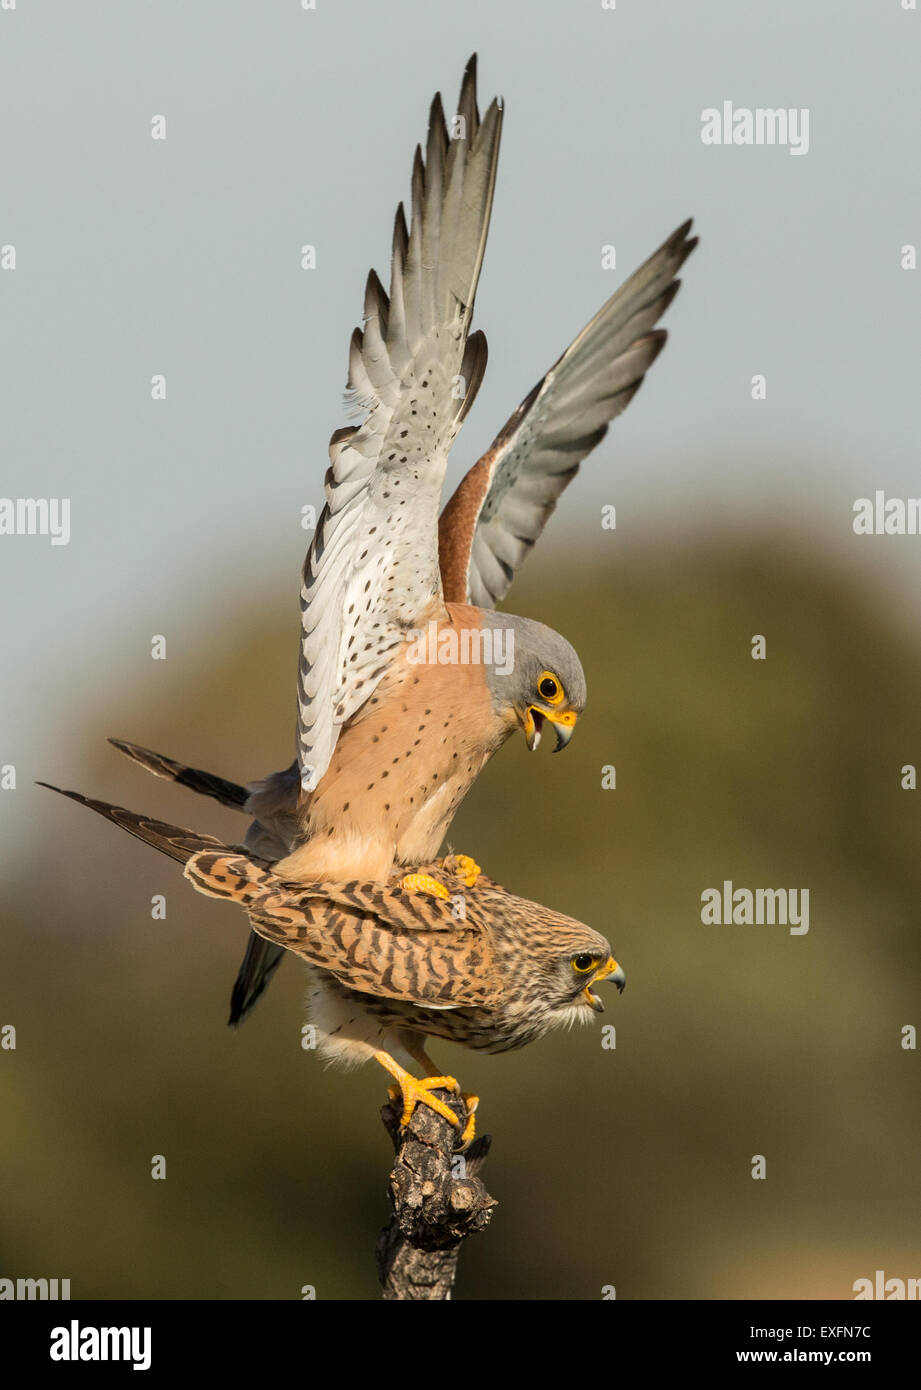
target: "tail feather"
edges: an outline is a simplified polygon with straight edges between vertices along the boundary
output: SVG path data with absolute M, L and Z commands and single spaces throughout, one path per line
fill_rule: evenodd
M 263 993 L 286 953 L 286 949 L 251 931 L 244 958 L 233 987 L 228 1026 L 237 1027 L 249 1013 Z
M 233 809 L 243 809 L 249 794 L 247 789 L 226 779 L 199 769 L 192 768 L 152 751 L 122 740 L 110 737 L 108 741 L 112 746 L 159 778 L 178 783 L 200 794 L 208 796 Z
M 152 846 L 183 865 L 195 854 L 205 849 L 225 853 L 238 851 L 213 837 L 160 821 L 112 804 L 87 797 L 77 791 L 62 789 L 41 781 L 37 783 L 91 809 L 135 837 Z
M 242 847 L 227 845 L 211 836 L 175 826 L 106 802 L 87 797 L 77 791 L 61 789 L 45 782 L 38 784 L 76 801 L 183 865 L 198 851 L 209 850 L 224 854 L 240 852 Z M 285 954 L 285 949 L 251 931 L 244 958 L 232 991 L 229 1026 L 237 1026 L 249 1013 L 266 988 Z M 189 771 L 157 755 L 114 740 L 109 741 L 158 775 L 172 778 L 170 772 L 157 770 L 159 763 Z M 247 848 L 243 849 L 250 862 L 267 868 L 271 862 Z M 198 786 L 186 781 L 197 791 Z

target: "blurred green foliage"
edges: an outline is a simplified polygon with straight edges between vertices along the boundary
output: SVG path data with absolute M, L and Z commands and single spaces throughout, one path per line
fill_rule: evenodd
M 748 545 L 695 544 L 578 555 L 545 545 L 516 582 L 510 607 L 558 626 L 580 649 L 589 682 L 589 707 L 565 755 L 529 754 L 517 738 L 488 767 L 457 817 L 451 841 L 513 890 L 581 918 L 608 934 L 627 973 L 626 993 L 606 995 L 617 1050 L 603 1050 L 598 1025 L 494 1059 L 435 1044 L 436 1060 L 482 1097 L 479 1127 L 495 1136 L 484 1178 L 500 1204 L 490 1230 L 463 1251 L 458 1298 L 596 1298 L 612 1283 L 619 1298 L 852 1297 L 852 1281 L 879 1268 L 902 1278 L 920 1275 L 918 1052 L 901 1049 L 900 1028 L 918 1023 L 919 793 L 900 789 L 901 765 L 921 762 L 921 647 L 839 567 L 766 531 Z M 237 1034 L 224 1027 L 229 994 L 247 932 L 243 915 L 191 892 L 176 866 L 82 810 L 34 787 L 19 790 L 35 828 L 31 851 L 4 890 L 0 1024 L 16 1024 L 17 1050 L 0 1052 L 0 1276 L 71 1277 L 73 1297 L 296 1298 L 309 1283 L 321 1298 L 376 1298 L 373 1241 L 387 1214 L 388 1140 L 377 1116 L 385 1081 L 376 1068 L 337 1074 L 301 1048 L 303 968 L 287 961 L 255 1014 Z M 211 648 L 179 651 L 142 689 L 109 689 L 102 669 L 95 706 L 55 729 L 36 775 L 233 840 L 243 823 L 221 807 L 145 777 L 102 742 L 113 733 L 241 781 L 288 763 L 292 748 L 296 616 L 291 594 L 272 595 L 226 623 Z M 702 926 L 699 894 L 727 877 L 738 886 L 810 888 L 811 931 L 794 938 L 782 927 Z M 167 920 L 151 921 L 150 897 L 166 893 Z M 767 636 L 767 661 L 750 659 L 753 634 Z M 751 1180 L 752 1155 L 767 1156 L 767 1181 Z M 152 1155 L 166 1156 L 167 1181 L 150 1179 Z M 617 790 L 602 790 L 603 765 L 616 766 Z

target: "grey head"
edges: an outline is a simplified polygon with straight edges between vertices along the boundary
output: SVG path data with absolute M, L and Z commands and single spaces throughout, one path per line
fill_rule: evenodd
M 552 722 L 556 733 L 556 752 L 567 745 L 586 702 L 586 683 L 581 663 L 572 645 L 556 631 L 539 622 L 509 614 L 488 611 L 483 614 L 483 631 L 492 637 L 490 659 L 485 664 L 486 680 L 497 712 L 510 722 L 517 720 L 524 732 L 529 749 L 537 749 L 545 721 Z

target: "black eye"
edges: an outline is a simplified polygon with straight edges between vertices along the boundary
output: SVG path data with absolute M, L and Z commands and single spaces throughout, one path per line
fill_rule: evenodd
M 573 968 L 580 973 L 586 973 L 594 967 L 597 958 L 593 955 L 586 953 L 575 955 L 572 960 Z
M 540 681 L 538 688 L 539 694 L 545 699 L 550 700 L 556 697 L 559 690 L 558 683 L 551 677 L 546 677 Z

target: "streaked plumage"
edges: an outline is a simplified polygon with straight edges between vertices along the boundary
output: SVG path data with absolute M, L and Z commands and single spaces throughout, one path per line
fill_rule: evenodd
M 419 868 L 439 878 L 450 896 L 446 899 L 408 892 L 395 876 L 389 883 L 324 881 L 308 885 L 283 881 L 267 863 L 212 838 L 70 791 L 61 791 L 184 865 L 184 875 L 198 891 L 242 906 L 259 937 L 299 956 L 311 969 L 321 1056 L 350 1066 L 386 1055 L 402 1069 L 423 1059 L 425 1039 L 435 1036 L 492 1054 L 520 1048 L 554 1028 L 588 1021 L 604 1007 L 591 986 L 607 978 L 623 989 L 624 976 L 603 936 L 576 920 L 511 894 L 481 874 L 473 886 L 438 862 Z

